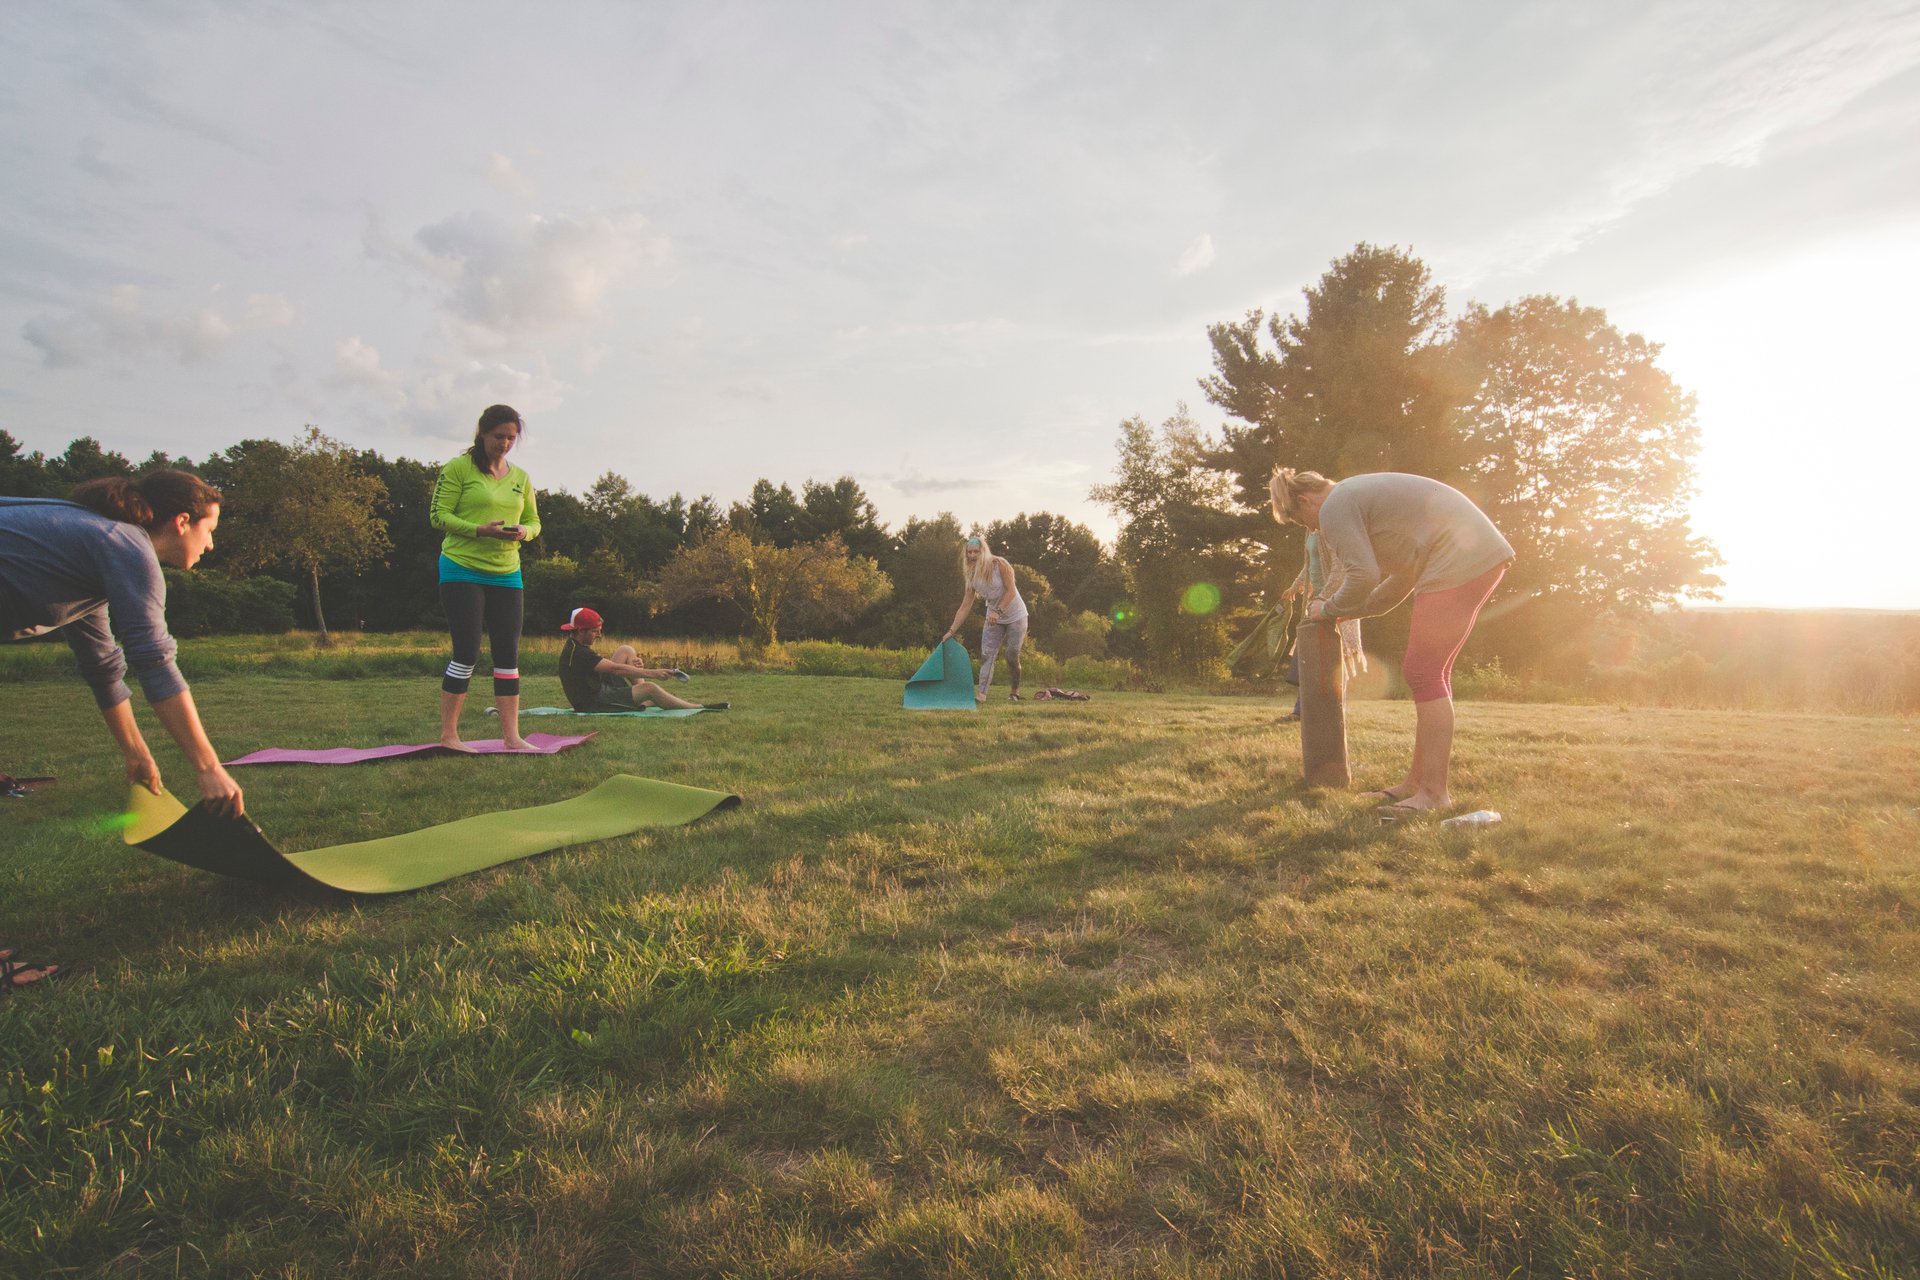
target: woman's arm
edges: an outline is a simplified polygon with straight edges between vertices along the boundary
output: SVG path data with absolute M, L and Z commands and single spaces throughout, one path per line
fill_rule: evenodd
M 1358 510 L 1350 504 L 1336 504 L 1331 497 L 1320 511 L 1320 534 L 1322 543 L 1344 567 L 1345 575 L 1338 591 L 1326 596 L 1324 607 L 1317 612 L 1310 606 L 1309 617 L 1327 616 L 1339 618 L 1362 616 L 1361 609 L 1385 576 L 1377 560 L 1369 532 Z
M 970 582 L 964 593 L 963 600 L 955 616 L 952 624 L 942 638 L 942 642 L 953 637 L 963 624 L 967 616 L 970 612 L 976 599 L 976 594 Z
M 152 703 L 154 711 L 194 768 L 201 799 L 216 811 L 239 815 L 245 811 L 242 790 L 225 771 L 201 724 L 190 691 L 184 690 L 177 696 Z
M 139 731 L 129 700 L 124 699 L 100 710 L 108 731 L 122 751 L 125 760 L 127 781 L 133 785 L 146 787 L 152 794 L 159 795 L 163 786 L 157 763 Z
M 456 513 L 464 487 L 464 478 L 458 473 L 462 459 L 456 459 L 443 466 L 434 485 L 430 509 L 430 522 L 433 528 L 467 537 L 487 536 L 480 533 L 480 526 Z
M 217 812 L 244 813 L 243 791 L 224 770 L 200 722 L 189 690 L 153 703 L 152 707 L 195 771 L 200 798 Z M 129 701 L 123 700 L 101 711 L 109 732 L 124 753 L 128 783 L 144 787 L 158 796 L 163 786 L 158 766 L 140 732 Z
M 521 536 L 518 540 L 523 542 L 530 541 L 539 535 L 541 527 L 534 486 L 529 476 L 524 479 L 522 509 L 519 524 Z

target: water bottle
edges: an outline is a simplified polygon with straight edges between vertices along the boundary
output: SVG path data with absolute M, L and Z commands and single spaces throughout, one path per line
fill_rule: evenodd
M 1469 828 L 1489 826 L 1502 822 L 1502 814 L 1497 811 L 1483 809 L 1453 817 L 1442 821 L 1441 826 L 1453 828 Z

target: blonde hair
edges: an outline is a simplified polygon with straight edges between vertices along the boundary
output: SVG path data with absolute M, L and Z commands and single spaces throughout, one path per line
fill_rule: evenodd
M 1326 492 L 1333 487 L 1333 483 L 1316 471 L 1298 471 L 1280 466 L 1274 471 L 1270 484 L 1272 509 L 1275 521 L 1282 524 L 1293 522 L 1295 504 L 1302 495 Z
M 963 540 L 959 555 L 959 562 L 964 585 L 972 588 L 978 569 L 968 564 L 966 556 L 967 550 L 977 544 L 982 565 L 990 567 L 994 558 L 994 554 L 984 534 L 973 534 Z

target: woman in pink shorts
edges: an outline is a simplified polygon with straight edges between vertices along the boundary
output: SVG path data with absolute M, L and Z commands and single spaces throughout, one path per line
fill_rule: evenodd
M 1384 816 L 1400 817 L 1450 806 L 1448 779 L 1455 723 L 1450 678 L 1455 660 L 1515 551 L 1490 520 L 1463 493 L 1432 479 L 1403 473 L 1362 474 L 1336 483 L 1315 472 L 1279 468 L 1270 483 L 1274 518 L 1317 530 L 1348 572 L 1334 595 L 1309 604 L 1308 620 L 1366 617 L 1388 612 L 1411 592 L 1415 598 L 1403 672 L 1416 706 L 1416 736 L 1410 766 L 1402 782 L 1373 793 Z

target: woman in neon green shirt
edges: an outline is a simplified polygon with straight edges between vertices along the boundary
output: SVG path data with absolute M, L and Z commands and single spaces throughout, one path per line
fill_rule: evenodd
M 440 743 L 456 750 L 471 751 L 459 737 L 458 722 L 478 659 L 483 625 L 488 634 L 495 696 L 505 744 L 510 749 L 528 749 L 518 727 L 520 682 L 517 660 L 524 613 L 519 545 L 537 535 L 540 528 L 534 488 L 525 470 L 506 461 L 524 428 L 519 414 L 507 405 L 493 405 L 480 416 L 472 448 L 445 464 L 436 482 L 431 505 L 431 524 L 445 533 L 439 563 L 439 591 L 449 621 L 453 653 L 442 680 Z

